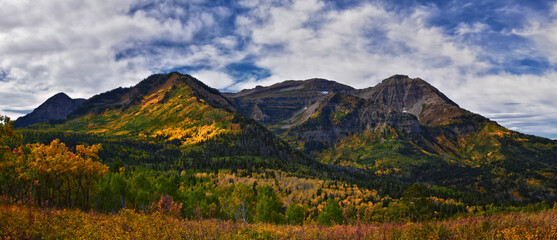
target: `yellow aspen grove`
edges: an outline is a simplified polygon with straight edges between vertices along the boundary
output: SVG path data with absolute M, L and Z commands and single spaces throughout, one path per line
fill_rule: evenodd
M 42 206 L 77 207 L 89 209 L 91 205 L 91 198 L 96 190 L 97 182 L 108 173 L 108 167 L 100 162 L 97 154 L 102 148 L 100 144 L 89 146 L 79 145 L 75 147 L 75 153 L 69 150 L 67 146 L 56 139 L 47 145 L 37 143 L 33 144 L 22 145 L 22 136 L 13 130 L 13 123 L 6 117 L 0 117 L 0 195 L 9 202 L 18 203 L 36 203 Z
M 91 198 L 98 180 L 108 173 L 108 167 L 101 163 L 92 159 L 98 159 L 97 152 L 103 148 L 99 145 L 94 145 L 87 147 L 80 145 L 76 146 L 76 153 L 71 152 L 66 145 L 58 140 L 53 140 L 50 145 L 34 144 L 25 146 L 30 149 L 30 155 L 23 154 L 20 158 L 27 158 L 29 169 L 29 175 L 33 178 L 36 197 L 38 204 L 52 206 L 65 206 L 72 207 L 76 206 L 86 209 L 90 208 Z

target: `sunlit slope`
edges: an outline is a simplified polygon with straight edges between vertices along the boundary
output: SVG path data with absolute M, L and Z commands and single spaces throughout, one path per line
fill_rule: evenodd
M 60 131 L 94 135 L 99 137 L 124 139 L 128 141 L 141 141 L 155 143 L 166 143 L 178 147 L 179 153 L 176 158 L 209 158 L 229 156 L 256 156 L 269 157 L 286 161 L 304 162 L 308 159 L 294 150 L 266 129 L 254 121 L 237 112 L 234 106 L 216 90 L 209 87 L 189 75 L 184 75 L 177 73 L 153 75 L 131 88 L 120 88 L 94 96 L 85 102 L 64 121 L 57 123 L 39 124 L 31 127 L 40 131 Z M 166 151 L 168 147 L 161 147 Z
M 149 137 L 156 137 L 171 140 L 178 139 L 185 145 L 197 143 L 212 138 L 218 135 L 227 133 L 236 134 L 240 133 L 241 129 L 239 123 L 231 123 L 235 113 L 227 109 L 214 107 L 201 98 L 195 96 L 194 90 L 181 79 L 176 74 L 168 79 L 160 89 L 156 89 L 142 97 L 139 103 L 120 108 L 109 108 L 98 114 L 91 113 L 79 118 L 73 119 L 57 128 L 78 131 L 85 131 L 91 133 L 113 135 L 126 135 L 140 138 Z

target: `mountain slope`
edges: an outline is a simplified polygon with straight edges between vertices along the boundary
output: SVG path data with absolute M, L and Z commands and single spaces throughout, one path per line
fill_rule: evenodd
M 205 161 L 204 165 L 213 158 L 233 156 L 255 156 L 278 159 L 284 162 L 311 163 L 309 159 L 293 149 L 256 122 L 236 112 L 235 107 L 216 90 L 209 87 L 191 76 L 177 73 L 153 75 L 131 88 L 120 88 L 94 96 L 69 115 L 65 122 L 52 125 L 42 123 L 31 128 L 41 131 L 61 131 L 99 136 L 105 139 L 125 139 L 122 144 L 130 145 L 129 141 L 145 143 L 149 142 L 170 144 L 174 150 L 169 152 L 170 156 L 160 158 L 179 159 L 190 161 Z M 142 153 L 136 153 L 155 163 L 157 155 L 144 157 Z M 166 152 L 170 148 L 162 146 L 161 151 Z
M 493 199 L 505 199 L 515 201 L 532 201 L 536 199 L 557 199 L 557 186 L 552 181 L 557 182 L 557 142 L 511 131 L 486 118 L 463 109 L 434 87 L 419 78 L 412 79 L 402 75 L 395 75 L 370 88 L 357 90 L 353 89 L 338 92 L 325 88 L 319 89 L 328 93 L 297 105 L 298 112 L 292 111 L 278 119 L 294 119 L 278 128 L 267 121 L 260 121 L 289 143 L 324 163 L 333 165 L 354 167 L 376 175 L 393 177 L 410 182 L 421 182 L 490 195 Z M 292 94 L 301 98 L 300 93 L 289 89 L 276 89 L 276 85 L 244 91 L 253 93 L 247 101 L 241 93 L 227 95 L 242 107 L 244 102 L 271 101 L 279 107 L 283 98 L 269 96 Z M 266 94 L 260 100 L 253 92 Z M 333 82 L 326 86 L 336 86 Z M 240 106 L 239 111 L 247 111 Z
M 369 99 L 374 102 L 381 103 L 391 107 L 396 111 L 408 113 L 415 115 L 423 125 L 434 126 L 447 124 L 447 119 L 452 119 L 462 116 L 470 116 L 474 114 L 461 108 L 437 89 L 421 79 L 417 78 L 412 79 L 404 75 L 395 75 L 384 80 L 379 84 L 370 88 L 359 90 L 357 95 L 365 99 Z
M 55 95 L 48 99 L 42 104 L 30 113 L 24 116 L 17 119 L 14 124 L 17 128 L 25 127 L 37 123 L 44 122 L 52 120 L 56 120 L 63 119 L 70 113 L 79 107 L 82 103 L 86 101 L 85 99 L 73 99 L 66 95 L 66 94 L 62 92 Z
M 291 127 L 281 135 L 288 139 L 294 139 L 297 141 L 304 141 L 303 150 L 309 153 L 313 151 L 333 146 L 337 140 L 347 137 L 354 133 L 367 129 L 373 129 L 378 127 L 382 124 L 388 124 L 408 133 L 417 133 L 421 132 L 419 123 L 415 117 L 409 114 L 398 112 L 383 104 L 377 104 L 354 96 L 341 93 L 332 93 L 321 99 L 305 110 L 299 124 Z
M 270 128 L 275 129 L 287 128 L 297 122 L 299 114 L 307 108 L 326 95 L 333 92 L 351 92 L 355 90 L 351 87 L 334 82 L 322 79 L 311 79 L 304 81 L 287 81 L 267 87 L 257 87 L 253 89 L 243 90 L 237 93 L 223 93 L 229 99 L 238 107 L 239 111 Z

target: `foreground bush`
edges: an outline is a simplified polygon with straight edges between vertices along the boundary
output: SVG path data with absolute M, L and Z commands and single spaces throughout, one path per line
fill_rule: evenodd
M 338 225 L 329 227 L 316 225 L 294 226 L 289 225 L 249 224 L 215 220 L 182 220 L 157 212 L 149 214 L 142 214 L 129 210 L 123 210 L 116 214 L 109 214 L 87 213 L 77 210 L 61 210 L 33 208 L 10 205 L 0 205 L 0 231 L 3 239 L 157 239 L 557 239 L 557 211 L 553 210 L 535 214 L 514 213 L 485 217 L 474 217 L 440 222 L 420 223 L 364 225 Z

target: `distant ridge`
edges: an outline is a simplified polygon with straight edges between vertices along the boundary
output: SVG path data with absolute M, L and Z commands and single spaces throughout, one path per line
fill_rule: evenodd
M 266 87 L 258 87 L 234 93 L 221 93 L 189 75 L 170 73 L 152 75 L 131 88 L 118 88 L 92 97 L 77 108 L 62 121 L 32 125 L 29 130 L 32 136 L 42 135 L 56 137 L 55 132 L 85 134 L 86 138 L 120 141 L 122 146 L 138 146 L 133 152 L 107 151 L 108 157 L 131 158 L 156 164 L 162 161 L 180 162 L 182 167 L 215 168 L 232 165 L 241 167 L 255 163 L 262 168 L 279 166 L 283 169 L 330 169 L 344 177 L 390 179 L 410 183 L 419 182 L 488 196 L 492 199 L 513 202 L 545 200 L 557 201 L 557 141 L 511 131 L 484 117 L 461 108 L 436 88 L 423 80 L 402 75 L 395 75 L 370 88 L 357 89 L 325 79 L 311 79 L 303 81 L 287 81 Z M 161 143 L 173 146 L 145 155 L 145 142 Z M 60 95 L 38 108 L 45 109 L 52 102 L 72 102 L 71 98 Z
M 248 89 L 235 93 L 223 93 L 223 95 L 229 98 L 237 107 L 241 112 L 267 126 L 278 124 L 280 126 L 285 124 L 284 122 L 292 118 L 306 107 L 316 102 L 317 100 L 331 92 L 352 92 L 356 90 L 352 87 L 328 80 L 315 78 L 303 81 L 297 80 L 289 80 L 266 87 L 259 86 L 253 89 Z
M 45 102 L 35 109 L 30 113 L 22 117 L 18 118 L 15 122 L 14 126 L 18 128 L 26 127 L 33 124 L 37 123 L 46 122 L 52 120 L 57 120 L 66 118 L 67 115 L 79 107 L 82 103 L 86 101 L 85 99 L 73 99 L 64 93 L 60 92 L 49 98 Z

